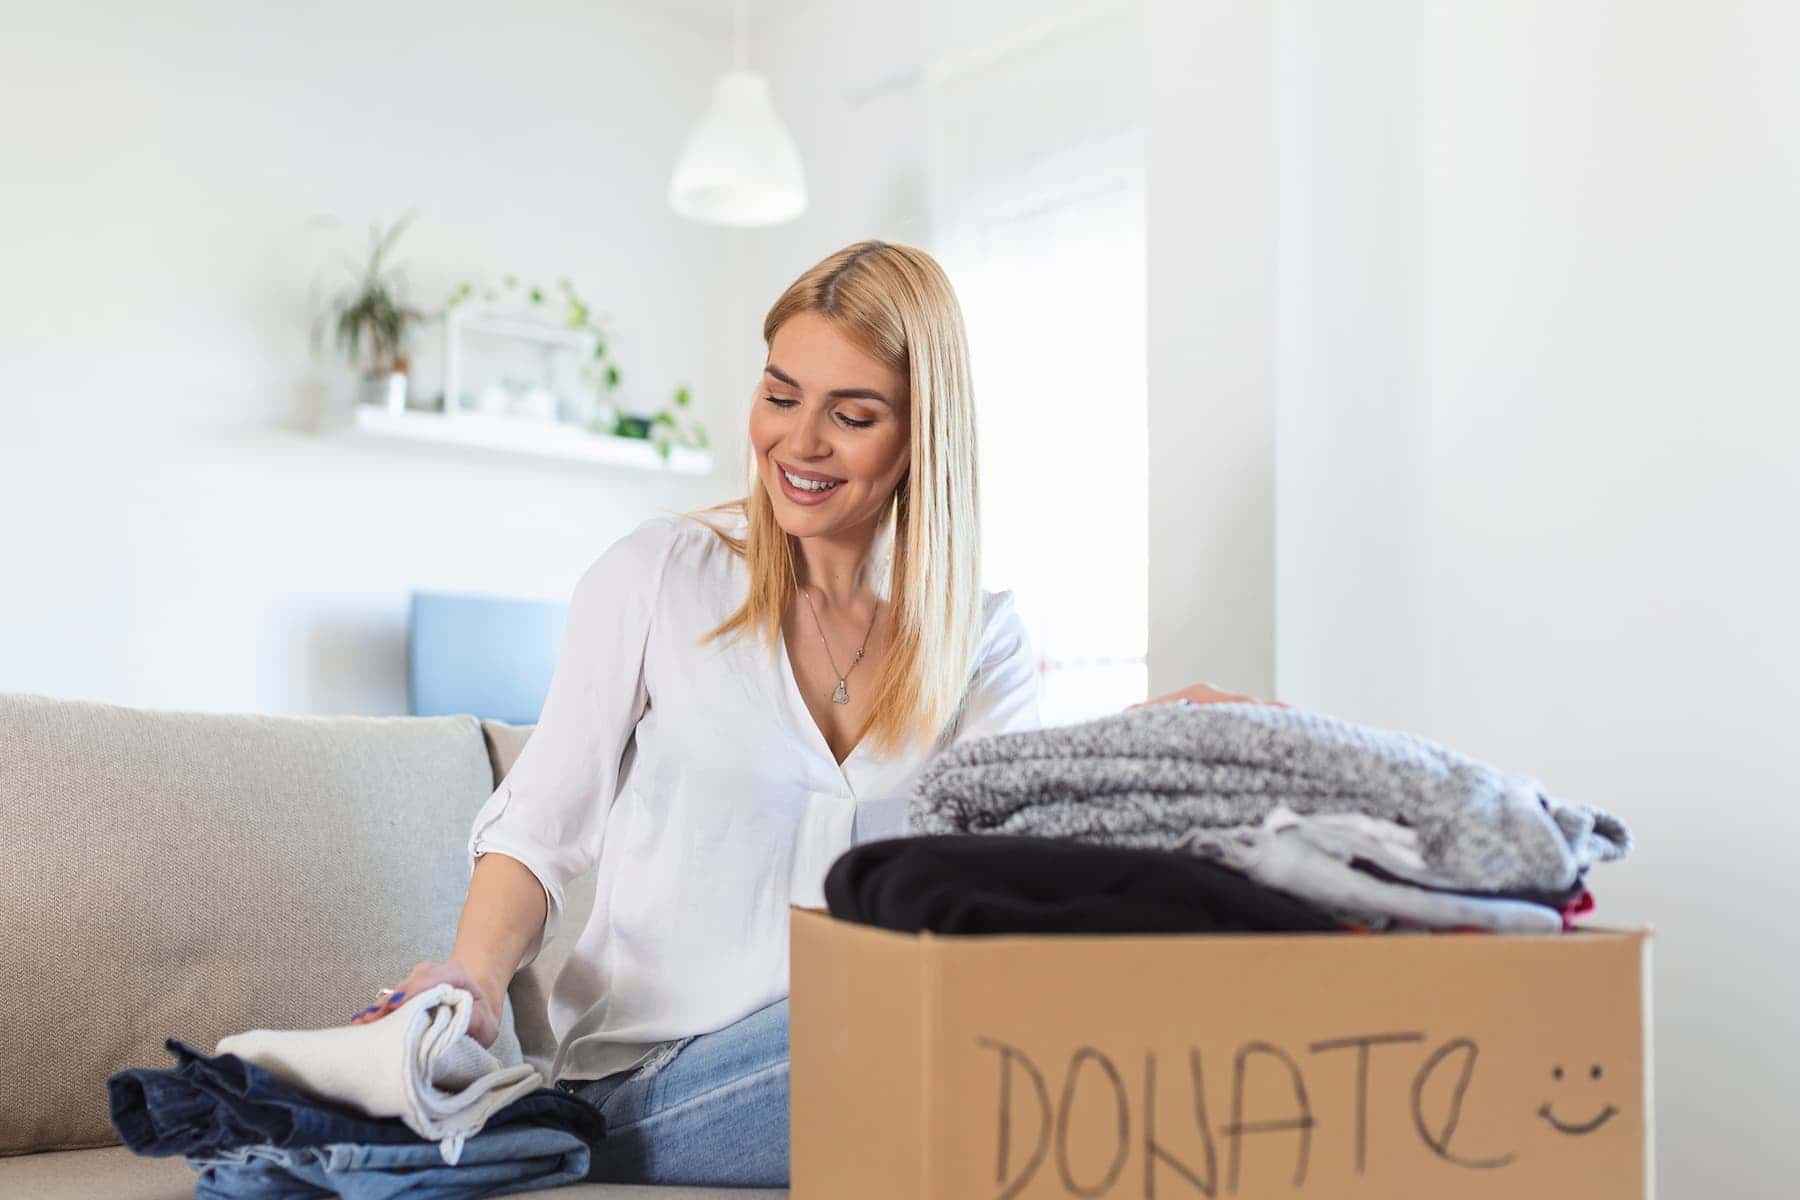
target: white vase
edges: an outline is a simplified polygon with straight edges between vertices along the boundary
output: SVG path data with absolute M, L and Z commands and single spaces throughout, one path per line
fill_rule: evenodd
M 403 412 L 405 408 L 407 389 L 407 373 L 399 371 L 391 371 L 366 374 L 362 377 L 359 395 L 359 403 L 385 409 L 396 414 Z

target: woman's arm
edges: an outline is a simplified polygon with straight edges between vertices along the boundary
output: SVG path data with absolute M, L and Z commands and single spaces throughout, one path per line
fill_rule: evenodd
M 595 865 L 606 820 L 615 798 L 621 757 L 649 700 L 642 674 L 645 652 L 663 573 L 678 531 L 667 519 L 652 519 L 607 548 L 583 575 L 570 602 L 561 648 L 540 716 L 516 761 L 472 821 L 468 847 L 472 879 L 459 926 L 456 957 L 505 986 L 517 969 L 527 966 L 558 932 L 566 884 Z M 534 879 L 535 894 L 523 884 Z
M 462 963 L 474 977 L 484 996 L 502 996 L 522 963 L 535 931 L 543 928 L 547 919 L 547 893 L 533 872 L 521 861 L 498 851 L 478 854 L 450 957 Z

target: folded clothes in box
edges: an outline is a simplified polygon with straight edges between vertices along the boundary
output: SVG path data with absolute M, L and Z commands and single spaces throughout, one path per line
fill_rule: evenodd
M 1647 931 L 1574 927 L 1593 906 L 1585 872 L 1631 851 L 1630 830 L 1610 812 L 1552 797 L 1537 780 L 1489 766 L 1417 737 L 1287 708 L 1250 704 L 1152 705 L 1080 724 L 996 735 L 955 744 L 923 769 L 909 804 L 909 835 L 854 846 L 831 865 L 824 888 L 829 909 L 790 909 L 791 1185 L 796 1200 L 844 1196 L 945 1200 L 1118 1196 L 1380 1196 L 1384 1200 L 1644 1197 L 1651 1177 Z

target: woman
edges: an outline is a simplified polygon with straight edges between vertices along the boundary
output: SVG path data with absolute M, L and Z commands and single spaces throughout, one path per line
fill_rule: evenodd
M 593 1155 L 590 1181 L 783 1186 L 787 1183 L 787 925 L 789 904 L 822 906 L 825 870 L 852 842 L 901 833 L 909 785 L 928 759 L 955 741 L 1038 726 L 1037 668 L 1011 593 L 981 591 L 976 426 L 961 311 L 940 265 L 916 248 L 865 240 L 831 255 L 795 280 L 764 319 L 767 359 L 750 412 L 748 495 L 710 509 L 649 519 L 600 555 L 576 585 L 558 663 L 538 723 L 518 760 L 472 822 L 472 879 L 450 958 L 417 964 L 386 1000 L 355 1019 L 378 1020 L 408 995 L 442 982 L 470 990 L 477 1002 L 471 1035 L 492 1046 L 509 980 L 559 931 L 566 885 L 597 866 L 595 904 L 554 984 L 549 1016 L 559 1044 L 550 1079 L 600 1108 L 608 1133 Z M 1202 688 L 1180 693 L 1213 700 L 1227 695 Z

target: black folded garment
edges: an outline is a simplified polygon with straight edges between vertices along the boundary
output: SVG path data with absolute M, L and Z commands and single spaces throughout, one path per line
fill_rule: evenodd
M 897 931 L 958 934 L 1223 932 L 1340 932 L 1346 927 L 1313 904 L 1264 886 L 1223 864 L 1178 851 L 1113 847 L 1059 838 L 1020 835 L 946 834 L 889 838 L 855 845 L 831 864 L 823 889 L 832 916 Z

